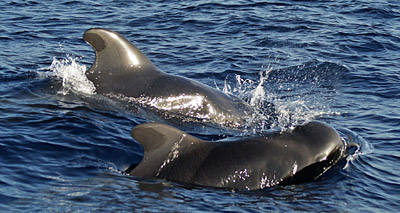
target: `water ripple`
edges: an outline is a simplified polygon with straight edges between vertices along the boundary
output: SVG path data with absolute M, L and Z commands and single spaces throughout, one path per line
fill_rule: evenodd
M 399 209 L 399 174 L 396 166 L 399 160 L 399 127 L 400 38 L 399 31 L 400 5 L 395 1 L 255 1 L 241 1 L 219 2 L 199 0 L 189 2 L 175 1 L 120 1 L 64 0 L 55 2 L 31 0 L 10 0 L 1 4 L 0 29 L 0 200 L 0 208 L 5 211 L 133 211 L 276 211 L 373 211 L 395 211 Z M 129 135 L 131 128 L 140 123 L 147 122 L 144 111 L 96 94 L 77 79 L 94 62 L 94 53 L 82 39 L 83 32 L 90 27 L 103 27 L 115 30 L 139 47 L 161 70 L 191 78 L 222 90 L 226 84 L 244 99 L 267 111 L 263 116 L 278 117 L 277 125 L 288 126 L 310 119 L 323 120 L 336 127 L 345 140 L 348 136 L 361 147 L 348 161 L 342 162 L 317 181 L 299 185 L 273 188 L 254 192 L 234 192 L 204 187 L 196 187 L 160 180 L 145 179 L 127 176 L 121 171 L 142 159 L 143 149 Z M 206 139 L 216 139 L 228 136 L 194 130 L 196 136 Z M 55 74 L 55 70 L 65 71 L 69 68 L 78 73 L 68 72 Z M 50 64 L 64 61 L 58 68 Z

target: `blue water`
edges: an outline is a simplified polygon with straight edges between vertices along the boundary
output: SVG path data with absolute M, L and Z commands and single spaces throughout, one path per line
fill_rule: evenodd
M 219 1 L 137 1 L 133 4 L 128 1 L 93 0 L 73 1 L 4 0 L 0 6 L 0 210 L 43 211 L 226 211 L 400 211 L 400 6 L 396 0 L 360 1 L 254 1 L 247 0 Z M 324 121 L 337 129 L 345 140 L 354 142 L 359 148 L 318 180 L 307 183 L 282 187 L 278 186 L 258 191 L 230 191 L 205 187 L 196 187 L 155 179 L 144 179 L 125 175 L 122 171 L 132 163 L 137 163 L 142 158 L 142 148 L 128 134 L 133 126 L 153 119 L 127 107 L 128 103 L 115 101 L 94 93 L 82 74 L 94 61 L 94 52 L 82 39 L 83 32 L 92 27 L 103 27 L 120 33 L 145 53 L 159 69 L 169 73 L 185 76 L 236 95 L 252 103 L 254 108 L 263 110 L 266 103 L 273 103 L 277 119 L 265 126 L 267 118 L 255 118 L 254 125 L 243 130 L 249 134 L 271 128 L 290 128 L 294 125 L 313 119 Z M 227 136 L 205 130 L 189 132 L 205 139 L 213 139 Z

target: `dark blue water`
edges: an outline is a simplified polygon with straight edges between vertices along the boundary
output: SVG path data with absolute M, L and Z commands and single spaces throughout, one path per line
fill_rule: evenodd
M 125 210 L 158 211 L 366 211 L 400 211 L 400 7 L 397 1 L 384 0 L 374 1 L 244 1 L 179 1 L 76 1 L 72 0 L 52 1 L 5 0 L 0 6 L 0 210 L 51 211 Z M 83 32 L 92 27 L 104 27 L 118 32 L 136 45 L 163 71 L 188 77 L 236 95 L 252 103 L 255 109 L 263 110 L 264 103 L 273 103 L 278 119 L 266 127 L 262 125 L 263 118 L 255 118 L 254 127 L 249 127 L 244 131 L 260 131 L 270 128 L 287 128 L 311 119 L 324 121 L 336 128 L 345 140 L 355 142 L 360 149 L 353 150 L 350 156 L 316 181 L 303 184 L 245 192 L 188 186 L 160 180 L 134 178 L 121 172 L 131 164 L 140 161 L 143 149 L 128 135 L 131 127 L 152 119 L 132 110 L 125 104 L 94 93 L 82 74 L 94 60 L 94 52 L 82 39 Z M 215 139 L 222 136 L 205 130 L 191 133 L 203 138 Z

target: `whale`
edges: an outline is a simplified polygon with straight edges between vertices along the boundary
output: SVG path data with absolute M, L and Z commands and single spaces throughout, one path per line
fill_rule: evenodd
M 215 141 L 208 141 L 202 140 L 168 125 L 159 123 L 146 123 L 138 125 L 131 130 L 131 135 L 133 139 L 140 143 L 145 153 L 140 163 L 134 165 L 125 170 L 128 175 L 147 178 L 156 178 L 193 185 L 240 190 L 256 190 L 281 185 L 297 184 L 315 180 L 323 174 L 345 156 L 346 143 L 339 135 L 336 130 L 324 123 L 317 121 L 312 121 L 305 124 L 297 126 L 292 130 L 282 131 L 273 131 L 258 135 L 233 137 Z
M 208 123 L 229 127 L 239 127 L 244 125 L 248 116 L 253 112 L 252 108 L 244 101 L 234 96 L 226 94 L 221 91 L 196 81 L 180 76 L 169 74 L 161 71 L 134 45 L 117 33 L 103 28 L 92 28 L 84 32 L 83 38 L 93 49 L 95 53 L 95 59 L 92 65 L 85 73 L 87 77 L 94 85 L 96 89 L 96 93 L 104 95 L 109 97 L 122 99 L 137 104 L 142 107 L 153 110 L 165 117 L 177 119 L 180 121 L 184 121 Z

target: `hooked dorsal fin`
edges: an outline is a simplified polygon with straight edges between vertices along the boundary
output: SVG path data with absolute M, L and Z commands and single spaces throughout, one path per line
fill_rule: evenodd
M 149 177 L 153 177 L 156 175 L 164 161 L 172 150 L 174 146 L 183 141 L 188 135 L 181 131 L 177 129 L 167 125 L 158 123 L 146 123 L 137 126 L 133 128 L 131 132 L 131 136 L 143 146 L 144 151 L 144 155 L 142 160 L 139 165 L 130 172 L 130 174 L 136 176 Z
M 112 78 L 118 76 L 132 75 L 132 73 L 145 71 L 146 74 L 157 73 L 159 72 L 157 68 L 137 47 L 115 32 L 106 29 L 98 28 L 93 28 L 86 31 L 83 36 L 83 39 L 94 49 L 96 57 L 94 62 L 90 69 L 86 73 L 88 79 L 95 83 L 96 87 L 101 85 L 103 83 L 107 83 L 108 78 Z

